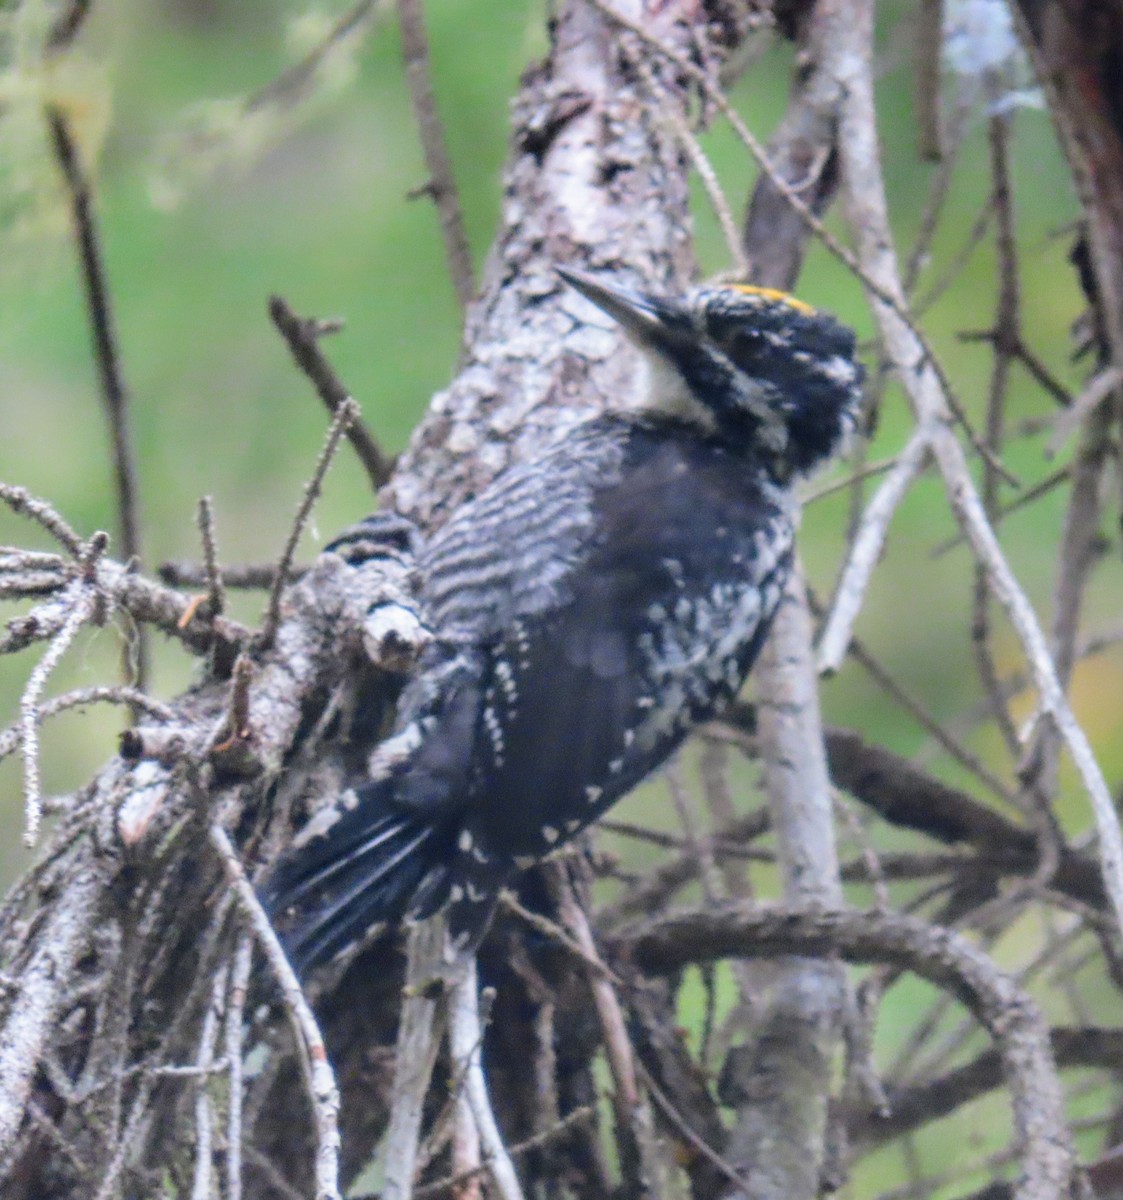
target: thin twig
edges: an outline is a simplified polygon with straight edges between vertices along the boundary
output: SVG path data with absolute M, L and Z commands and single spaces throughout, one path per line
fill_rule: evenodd
M 390 1101 L 390 1117 L 385 1138 L 386 1150 L 383 1163 L 382 1200 L 408 1200 L 412 1197 L 423 1111 L 438 1047 L 439 1035 L 436 1029 L 437 995 L 441 989 L 446 943 L 446 923 L 442 914 L 414 926 L 409 933 L 407 977 L 398 1028 L 393 1085 Z
M 922 424 L 914 432 L 864 512 L 836 590 L 834 602 L 824 624 L 818 645 L 818 669 L 829 674 L 837 671 L 846 655 L 853 628 L 874 570 L 880 560 L 892 517 L 927 461 L 932 433 L 931 427 Z
M 924 295 L 917 297 L 913 304 L 913 311 L 918 319 L 928 313 L 959 278 L 986 236 L 993 218 L 993 198 L 988 195 L 983 203 L 958 252 L 953 255 L 941 274 L 933 281 Z
M 1094 375 L 1069 407 L 1061 409 L 1054 424 L 1054 430 L 1046 445 L 1045 451 L 1047 459 L 1056 455 L 1065 442 L 1123 380 L 1123 371 L 1114 366 L 1108 366 Z
M 845 826 L 858 845 L 866 876 L 873 887 L 875 901 L 878 908 L 887 911 L 891 908 L 891 904 L 885 869 L 881 859 L 854 807 L 841 789 L 832 786 L 832 798 L 834 810 L 840 815 Z
M 203 561 L 207 590 L 206 602 L 211 616 L 220 615 L 225 606 L 225 596 L 222 575 L 218 559 L 214 520 L 213 502 L 210 496 L 203 496 L 198 503 L 197 520 L 203 551 Z
M 243 1085 L 243 1017 L 252 964 L 254 943 L 251 935 L 247 933 L 240 938 L 234 953 L 226 1012 L 226 1024 L 224 1040 L 229 1081 L 229 1092 L 227 1116 L 226 1164 L 227 1190 L 225 1200 L 242 1200 Z
M 142 563 L 137 475 L 132 442 L 129 400 L 122 369 L 113 313 L 95 218 L 92 192 L 65 114 L 58 108 L 48 107 L 46 113 L 58 162 L 66 181 L 88 308 L 102 398 L 112 437 L 118 529 L 121 540 L 121 557 L 132 566 Z M 140 690 L 145 690 L 147 678 L 147 633 L 140 627 L 137 632 L 135 682 Z
M 546 1129 L 526 1139 L 507 1148 L 507 1153 L 512 1159 L 549 1144 L 568 1132 L 572 1127 L 595 1117 L 596 1111 L 593 1106 L 584 1106 L 573 1110 Z M 414 1200 L 424 1200 L 454 1189 L 470 1178 L 488 1170 L 487 1158 L 470 1172 L 450 1175 L 414 1189 Z
M 47 36 L 44 48 L 45 55 L 57 54 L 70 46 L 80 30 L 93 6 L 93 0 L 70 0 L 65 10 L 56 17 Z
M 1071 466 L 1066 465 L 1031 487 L 1024 489 L 1016 498 L 997 510 L 996 519 L 1000 522 L 1013 513 L 1041 498 L 1069 479 L 1072 473 Z M 937 545 L 931 552 L 931 558 L 937 559 L 966 541 L 964 533 L 960 530 L 943 542 Z
M 343 435 L 358 415 L 358 405 L 348 397 L 341 402 L 335 412 L 322 449 L 309 482 L 305 489 L 276 568 L 276 574 L 264 616 L 258 642 L 263 648 L 271 644 L 280 620 L 281 599 L 298 543 L 322 488 L 323 481 Z
M 606 969 L 593 969 L 587 966 L 586 975 L 600 1024 L 603 1043 L 614 1083 L 613 1102 L 621 1144 L 622 1164 L 627 1174 L 627 1159 L 635 1156 L 633 1168 L 655 1196 L 663 1194 L 659 1182 L 664 1174 L 649 1104 L 639 1085 L 636 1056 L 629 1036 L 627 1022 L 613 982 Z M 547 864 L 548 880 L 561 920 L 580 950 L 584 961 L 602 963 L 586 913 L 577 899 L 565 867 L 560 863 Z
M 37 706 L 38 720 L 40 724 L 47 718 L 70 709 L 100 703 L 126 705 L 139 708 L 157 721 L 168 722 L 174 718 L 173 709 L 134 689 L 121 686 L 96 686 L 76 690 L 51 699 Z M 0 732 L 0 760 L 13 753 L 21 746 L 22 724 L 15 724 Z
M 851 637 L 847 652 L 870 676 L 887 695 L 908 714 L 957 762 L 968 770 L 998 797 L 1013 803 L 1013 791 L 988 768 L 981 758 L 955 737 L 911 695 L 895 679 L 859 638 Z M 812 597 L 813 610 L 819 610 Z
M 306 1194 L 295 1187 L 290 1181 L 267 1156 L 251 1144 L 247 1149 L 248 1157 L 254 1168 L 264 1176 L 267 1183 L 283 1200 L 306 1200 Z
M 84 1179 L 90 1177 L 91 1168 L 82 1158 L 73 1144 L 62 1132 L 54 1121 L 33 1098 L 27 1105 L 27 1116 L 30 1122 L 46 1135 L 49 1140 L 67 1159 L 75 1173 L 75 1178 Z
M 255 670 L 253 660 L 243 652 L 233 664 L 226 716 L 219 724 L 209 752 L 213 755 L 224 755 L 240 747 L 245 747 L 252 739 L 253 732 L 250 720 L 250 692 Z
M 70 525 L 46 502 L 32 495 L 24 488 L 0 482 L 0 500 L 18 515 L 25 515 L 36 522 L 76 559 L 81 557 L 87 544 Z
M 184 991 L 177 1006 L 163 1026 L 153 1058 L 158 1062 L 168 1060 L 174 1047 L 189 1035 L 188 1024 L 196 1019 L 199 1003 L 205 1003 L 202 995 L 210 980 L 225 922 L 234 901 L 232 892 L 227 892 L 218 901 L 202 938 L 198 939 L 197 968 L 185 982 Z M 93 1200 L 117 1200 L 121 1191 L 119 1184 L 127 1164 L 150 1129 L 152 1112 L 151 1101 L 153 1093 L 162 1077 L 156 1072 L 144 1071 L 132 1092 L 128 1115 L 116 1140 L 112 1155 L 97 1179 L 98 1186 Z
M 247 877 L 233 845 L 222 826 L 211 824 L 208 838 L 220 858 L 228 881 L 235 893 L 241 909 L 281 991 L 285 1008 L 300 1048 L 308 1095 L 314 1115 L 317 1146 L 314 1167 L 317 1200 L 342 1200 L 339 1185 L 339 1157 L 340 1141 L 338 1129 L 339 1092 L 318 1024 L 268 917 Z
M 1005 409 L 1011 362 L 1010 348 L 1019 341 L 1020 302 L 1015 221 L 1009 161 L 1009 128 L 1006 115 L 998 112 L 988 122 L 991 173 L 993 178 L 992 200 L 996 217 L 995 243 L 998 259 L 998 291 L 992 341 L 994 352 L 988 393 L 985 438 L 996 454 L 1000 454 L 1005 430 Z M 989 700 L 996 725 L 1011 755 L 1018 755 L 1018 737 L 1002 693 L 998 670 L 991 647 L 991 599 L 985 567 L 976 561 L 973 571 L 971 641 L 980 681 Z M 999 480 L 987 463 L 983 464 L 982 501 L 989 521 L 997 528 L 999 507 Z
M 921 0 L 916 30 L 915 71 L 915 85 L 918 155 L 922 160 L 937 161 L 942 158 L 943 144 L 940 97 L 941 69 L 941 55 L 933 49 L 942 45 L 943 5 L 942 0 Z
M 628 917 L 634 917 L 657 910 L 678 890 L 696 877 L 698 864 L 696 857 L 687 851 L 673 858 L 669 858 L 639 884 L 629 889 L 620 899 L 597 912 L 597 924 L 599 928 L 608 928 Z M 714 849 L 722 848 L 723 853 L 732 853 L 734 849 L 742 849 L 738 843 L 760 837 L 770 829 L 771 816 L 767 809 L 760 809 L 739 817 L 713 834 Z M 744 848 L 744 856 L 757 853 Z
M 98 606 L 98 593 L 90 578 L 80 577 L 68 585 L 66 600 L 70 607 L 64 622 L 30 676 L 20 700 L 20 740 L 24 763 L 25 845 L 33 847 L 38 837 L 42 811 L 39 766 L 38 728 L 41 720 L 39 699 L 50 675 L 83 625 L 93 618 Z M 91 577 L 107 540 L 104 535 L 94 535 L 89 546 L 87 567 Z
M 421 0 L 397 0 L 406 75 L 429 178 L 423 190 L 431 196 L 437 208 L 451 281 L 462 310 L 466 310 L 475 293 L 471 252 L 465 229 L 459 195 L 445 140 L 443 125 L 438 114 L 430 76 L 428 43 Z
M 675 757 L 665 767 L 663 773 L 683 833 L 681 844 L 695 864 L 704 899 L 709 902 L 724 898 L 722 882 L 717 870 L 713 842 L 700 834 L 693 805 L 696 799 L 689 794 L 683 778 L 681 760 Z
M 963 135 L 967 124 L 968 106 L 959 100 L 949 116 L 943 138 L 943 150 L 929 189 L 924 209 L 921 215 L 915 241 L 907 257 L 903 270 L 903 284 L 905 295 L 911 298 L 924 268 L 929 262 L 933 240 L 940 226 L 945 203 L 949 194 L 955 167 L 964 140 Z
M 862 482 L 889 473 L 897 464 L 900 458 L 895 456 L 881 461 L 863 464 L 848 475 L 817 487 L 809 491 L 801 497 L 801 503 L 805 507 L 839 492 L 851 489 Z
M 222 569 L 222 582 L 224 589 L 249 590 L 270 590 L 276 582 L 276 562 L 269 563 L 225 565 Z M 208 570 L 204 563 L 165 561 L 157 566 L 157 575 L 163 583 L 176 588 L 196 588 L 208 586 Z M 292 566 L 286 582 L 294 582 L 308 572 L 308 566 Z
M 360 0 L 355 6 L 342 15 L 322 39 L 311 48 L 302 58 L 288 67 L 247 99 L 244 108 L 247 114 L 273 107 L 291 108 L 313 93 L 317 74 L 334 53 L 350 39 L 364 33 L 376 9 L 378 0 Z
M 691 1146 L 706 1159 L 731 1183 L 746 1195 L 752 1195 L 750 1186 L 741 1174 L 700 1135 L 660 1088 L 641 1060 L 638 1066 L 646 1086 L 666 1120 L 673 1125 Z
M 707 859 L 719 856 L 725 859 L 748 861 L 775 861 L 771 851 L 753 849 L 717 835 L 698 836 L 693 834 L 679 835 L 664 832 L 629 822 L 604 819 L 598 822 L 599 830 L 666 848 L 684 851 L 688 861 L 692 856 L 699 861 L 689 863 L 690 874 L 693 878 Z M 682 782 L 670 783 L 676 773 L 672 770 L 667 773 L 677 811 L 681 802 L 687 799 Z M 710 743 L 711 748 L 720 748 L 719 743 Z M 759 814 L 754 813 L 750 820 L 755 822 Z M 736 829 L 736 824 L 730 821 L 729 826 Z
M 272 321 L 284 339 L 296 363 L 313 385 L 330 413 L 334 416 L 345 403 L 355 403 L 319 348 L 319 339 L 332 327 L 327 323 L 311 318 L 300 318 L 281 296 L 274 295 L 269 300 L 269 313 Z M 356 405 L 356 412 L 347 430 L 347 436 L 375 491 L 388 481 L 392 462 L 382 451 L 363 421 Z
M 195 1165 L 190 1200 L 211 1200 L 213 1189 L 212 1181 L 214 1164 L 212 1147 L 214 1113 L 208 1088 L 209 1079 L 214 1063 L 214 1051 L 219 1031 L 220 1017 L 225 1001 L 228 967 L 224 965 L 215 973 L 210 1001 L 206 1009 L 199 1041 L 199 1048 L 195 1066 L 197 1077 L 195 1096 Z
M 741 242 L 740 232 L 715 168 L 688 124 L 678 103 L 667 103 L 665 94 L 649 64 L 644 60 L 637 57 L 634 62 L 660 115 L 669 122 L 701 181 L 722 233 L 733 271 L 738 278 L 747 278 L 748 265 Z
M 223 163 L 235 159 L 244 166 L 248 131 L 255 147 L 261 148 L 271 141 L 270 134 L 289 134 L 297 123 L 298 109 L 322 93 L 323 85 L 328 84 L 333 64 L 345 59 L 345 54 L 356 52 L 357 45 L 372 25 L 379 0 L 361 0 L 342 15 L 306 53 L 252 93 L 225 104 L 224 120 L 188 120 L 186 131 L 178 135 L 169 147 L 172 156 L 190 157 L 201 165 L 205 174 L 213 174 Z
M 475 957 L 470 956 L 462 977 L 453 981 L 449 990 L 449 1040 L 452 1057 L 463 1073 L 463 1087 L 497 1192 L 501 1200 L 523 1200 L 523 1193 L 492 1109 L 481 1061 L 482 1036 Z
M 620 986 L 624 983 L 597 955 L 589 955 L 568 930 L 543 915 L 525 908 L 510 890 L 504 890 L 500 896 L 499 905 L 521 919 L 530 927 L 550 940 L 555 942 L 591 971 Z M 691 865 L 696 868 L 696 860 Z

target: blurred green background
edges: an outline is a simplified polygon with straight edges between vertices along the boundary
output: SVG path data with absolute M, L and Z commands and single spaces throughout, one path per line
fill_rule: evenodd
M 391 7 L 382 5 L 369 32 L 328 68 L 316 99 L 277 121 L 236 122 L 234 99 L 264 87 L 329 29 L 344 10 L 253 0 L 120 0 L 96 8 L 73 53 L 50 70 L 4 68 L 0 156 L 0 478 L 49 498 L 82 534 L 114 525 L 106 436 L 67 216 L 40 117 L 42 99 L 64 104 L 97 168 L 98 212 L 133 412 L 144 522 L 145 564 L 199 556 L 194 507 L 203 493 L 214 499 L 221 556 L 227 561 L 265 560 L 277 555 L 325 429 L 324 413 L 266 318 L 266 297 L 278 291 L 302 314 L 345 317 L 347 326 L 324 347 L 385 447 L 400 450 L 432 393 L 449 381 L 460 332 L 433 207 L 408 195 L 425 181 Z M 929 475 L 901 510 L 857 631 L 916 699 L 952 725 L 980 698 L 970 652 L 970 560 L 962 547 L 934 560 L 931 551 L 954 531 L 941 488 Z M 437 94 L 477 263 L 481 264 L 496 223 L 510 101 L 523 67 L 544 48 L 543 4 L 492 0 L 434 0 L 427 7 Z M 1076 202 L 1046 114 L 1030 106 L 1013 113 L 1013 152 L 1025 339 L 1065 386 L 1078 391 L 1086 369 L 1071 362 L 1070 326 L 1083 306 L 1068 260 Z M 911 246 L 935 168 L 916 157 L 910 12 L 903 4 L 884 11 L 881 134 L 894 223 L 904 250 Z M 991 325 L 995 304 L 993 240 L 987 237 L 924 322 L 970 413 L 981 424 L 991 357 L 983 344 L 962 345 L 956 334 Z M 822 689 L 826 717 L 906 754 L 919 753 L 950 780 L 963 778 L 858 668 L 848 667 Z M 975 111 L 921 288 L 922 296 L 961 251 L 989 193 L 985 114 Z M 48 791 L 73 789 L 113 751 L 122 713 L 101 710 L 62 718 L 44 732 L 44 777 Z M 1063 490 L 1003 523 L 1003 545 L 1044 621 L 1048 622 Z M 1123 774 L 1123 739 L 1118 738 L 1123 655 L 1116 649 L 1080 665 L 1073 692 L 1077 709 L 1113 783 Z M 841 493 L 808 507 L 802 544 L 810 581 L 827 597 L 843 554 L 848 499 Z M 792 52 L 781 46 L 754 63 L 734 92 L 738 107 L 758 135 L 766 138 L 786 103 Z M 363 475 L 345 451 L 333 470 L 300 557 L 372 506 Z M 833 259 L 816 247 L 809 256 L 799 293 L 871 333 L 860 290 Z M 82 635 L 51 686 L 55 690 L 113 679 L 121 655 L 120 633 L 112 628 Z M 0 762 L 0 882 L 22 867 L 19 763 Z M 733 136 L 720 125 L 702 137 L 738 209 L 755 173 Z M 1104 629 L 1119 619 L 1120 564 L 1114 544 L 1089 594 L 1085 629 Z M 1054 470 L 1040 434 L 1011 441 L 1005 461 L 1027 486 Z M 902 397 L 889 385 L 871 459 L 895 454 L 910 428 Z M 1054 403 L 1015 367 L 1008 427 L 1053 416 Z M 0 721 L 12 720 L 37 651 L 0 660 Z M 717 227 L 698 193 L 698 254 L 706 273 L 728 267 Z M 155 691 L 170 696 L 190 681 L 190 665 L 174 647 L 156 656 Z M 1066 769 L 1062 817 L 1073 830 L 1088 826 L 1085 800 Z M 1 513 L 0 544 L 45 545 L 32 526 Z M 890 1041 L 925 989 L 897 988 L 885 1035 Z M 981 727 L 966 740 L 1006 775 L 997 737 Z M 998 656 L 1005 671 L 1019 667 L 1016 643 L 998 621 Z M 619 813 L 650 820 L 655 784 Z M 213 171 L 196 146 L 206 128 L 217 138 Z M 238 613 L 253 619 L 263 599 L 239 598 Z

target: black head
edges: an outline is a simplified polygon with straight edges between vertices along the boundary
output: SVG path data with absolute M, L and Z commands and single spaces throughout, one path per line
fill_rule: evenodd
M 856 339 L 852 329 L 779 290 L 731 285 L 698 286 L 679 296 L 661 296 L 609 285 L 591 276 L 558 268 L 562 277 L 586 298 L 617 320 L 646 357 L 650 370 L 645 406 L 692 417 L 733 441 L 748 442 L 772 459 L 777 472 L 784 476 L 809 471 L 835 452 L 856 423 L 864 371 L 855 357 Z

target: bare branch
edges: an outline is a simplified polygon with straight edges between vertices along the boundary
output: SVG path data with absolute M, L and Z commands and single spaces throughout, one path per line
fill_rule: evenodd
M 208 1087 L 213 1066 L 221 1016 L 224 1008 L 228 969 L 224 964 L 214 976 L 210 1001 L 205 1012 L 200 1035 L 198 1052 L 194 1068 L 196 1072 L 195 1107 L 195 1167 L 190 1200 L 209 1200 L 213 1194 L 213 1138 L 214 1112 Z
M 313 384 L 331 415 L 335 418 L 340 408 L 349 403 L 355 403 L 347 390 L 338 379 L 319 347 L 318 341 L 331 327 L 315 318 L 299 318 L 282 297 L 273 295 L 269 302 L 269 314 L 274 324 L 285 340 L 296 363 Z M 365 470 L 373 490 L 381 488 L 389 478 L 392 464 L 382 451 L 362 420 L 358 406 L 347 428 L 348 439 Z
M 280 618 L 281 599 L 297 546 L 314 506 L 320 495 L 323 482 L 342 437 L 358 415 L 358 406 L 348 397 L 336 409 L 323 447 L 294 518 L 290 531 L 276 568 L 273 587 L 267 605 L 258 639 L 261 645 L 267 647 L 272 643 Z
M 119 686 L 102 686 L 78 689 L 37 705 L 38 722 L 67 710 L 99 703 L 120 704 L 138 708 L 156 720 L 166 722 L 174 719 L 174 712 L 170 707 L 135 689 Z M 22 725 L 13 725 L 0 732 L 0 760 L 14 752 L 21 745 Z
M 479 1015 L 479 999 L 475 958 L 470 956 L 463 976 L 452 983 L 449 996 L 449 1038 L 451 1055 L 463 1073 L 463 1085 L 486 1158 L 487 1168 L 491 1174 L 500 1200 L 523 1200 L 523 1193 L 508 1152 L 504 1144 L 492 1109 L 481 1061 L 482 1031 Z
M 38 736 L 40 720 L 39 700 L 49 677 L 83 625 L 94 619 L 98 609 L 99 597 L 94 580 L 97 563 L 107 544 L 106 536 L 95 534 L 84 557 L 83 574 L 69 585 L 62 599 L 69 611 L 47 650 L 32 672 L 20 701 L 20 740 L 24 764 L 25 845 L 33 847 L 38 837 L 41 815 Z
M 122 555 L 128 564 L 139 565 L 142 557 L 137 476 L 133 448 L 128 394 L 122 372 L 114 318 L 94 214 L 93 195 L 66 117 L 60 109 L 48 107 L 46 114 L 53 141 L 55 153 L 68 188 L 102 396 L 112 441 L 118 525 Z M 137 633 L 136 658 L 136 682 L 139 690 L 145 690 L 147 675 L 147 636 L 142 628 Z
M 428 42 L 425 27 L 422 0 L 397 0 L 397 4 L 407 78 L 429 177 L 423 191 L 430 195 L 437 206 L 451 281 L 461 308 L 466 310 L 475 295 L 472 260 L 454 174 L 445 141 L 443 125 L 438 114 L 430 76 Z
M 656 1137 L 649 1102 L 640 1090 L 636 1061 L 623 1010 L 607 970 L 587 969 L 587 982 L 592 993 L 614 1086 L 613 1098 L 622 1169 L 642 1181 L 640 1190 L 660 1196 L 666 1193 L 663 1184 L 665 1171 Z M 562 922 L 580 950 L 583 960 L 600 963 L 601 959 L 585 912 L 575 895 L 569 876 L 561 863 L 547 865 L 549 882 Z
M 443 989 L 442 973 L 445 965 L 446 923 L 440 914 L 410 929 L 406 990 L 399 1019 L 393 1089 L 383 1165 L 382 1200 L 411 1200 L 423 1109 L 437 1052 L 439 1037 L 435 1026 L 437 1002 L 434 995 Z
M 251 934 L 245 933 L 239 940 L 233 956 L 226 1010 L 224 1042 L 229 1078 L 226 1148 L 226 1175 L 227 1187 L 225 1200 L 242 1200 L 243 1085 L 243 1020 L 252 964 L 254 943 Z
M 922 425 L 914 433 L 863 513 L 836 591 L 834 601 L 820 634 L 818 650 L 819 671 L 833 672 L 839 669 L 849 647 L 852 630 L 874 570 L 880 560 L 892 517 L 927 461 L 932 430 Z
M 873 277 L 878 283 L 871 302 L 884 340 L 920 421 L 934 422 L 933 449 L 955 515 L 987 571 L 995 595 L 1004 608 L 1020 640 L 1040 694 L 1042 710 L 1055 720 L 1091 799 L 1100 841 L 1100 851 L 1106 886 L 1118 919 L 1123 925 L 1123 840 L 1111 795 L 1085 735 L 1070 711 L 1034 612 L 1001 551 L 971 477 L 963 451 L 946 426 L 946 391 L 928 349 L 919 343 L 910 324 L 901 318 L 900 284 L 888 219 L 876 140 L 871 67 L 872 17 L 868 3 L 862 3 L 846 30 L 849 42 L 842 57 L 847 70 L 840 142 L 846 165 L 844 175 L 849 216 L 856 233 L 859 255 L 865 265 L 863 280 Z M 886 293 L 896 298 L 893 304 L 884 303 Z
M 204 496 L 199 502 L 197 513 L 197 521 L 203 548 L 203 563 L 207 590 L 206 601 L 210 616 L 219 616 L 225 607 L 225 597 L 221 570 L 218 561 L 214 522 L 213 502 L 209 496 Z
M 36 946 L 21 967 L 18 989 L 5 1015 L 0 1037 L 0 1161 L 6 1160 L 20 1127 L 40 1059 L 41 1048 L 54 1029 L 66 981 L 71 977 L 76 960 L 86 951 L 89 928 L 102 896 L 105 883 L 103 866 L 86 840 L 74 858 L 73 875 L 64 898 L 48 911 Z
M 273 588 L 276 578 L 276 562 L 265 563 L 226 565 L 221 568 L 221 581 L 225 589 L 268 590 Z M 157 569 L 157 575 L 162 582 L 173 588 L 196 588 L 208 586 L 208 570 L 206 564 L 200 563 L 167 561 L 160 564 Z M 307 566 L 294 565 L 290 569 L 287 582 L 294 582 L 307 572 Z
M 153 582 L 112 560 L 102 558 L 96 566 L 96 587 L 108 610 L 121 607 L 135 622 L 152 624 L 196 652 L 218 651 L 221 657 L 230 659 L 249 640 L 249 631 L 239 623 L 224 617 L 211 620 L 198 612 L 198 607 L 181 594 Z M 36 642 L 52 639 L 62 626 L 70 609 L 63 601 L 65 590 L 74 577 L 74 568 L 58 570 L 54 586 L 46 590 L 50 597 L 25 616 L 9 621 L 0 641 L 0 654 L 17 652 Z
M 0 498 L 15 514 L 28 516 L 42 527 L 76 559 L 80 558 L 87 544 L 58 513 L 46 502 L 34 497 L 25 488 L 0 483 Z
M 242 864 L 226 832 L 218 825 L 211 825 L 208 838 L 219 857 L 227 878 L 237 897 L 239 906 L 281 990 L 286 1011 L 302 1051 L 301 1058 L 316 1125 L 317 1147 L 315 1162 L 316 1200 L 341 1200 L 338 1159 L 340 1142 L 338 1128 L 339 1093 L 318 1024 L 273 928 L 245 874 Z
M 1022 1172 L 1014 1193 L 1018 1200 L 1061 1200 L 1070 1194 L 1075 1159 L 1065 1117 L 1063 1097 L 1050 1051 L 1047 1029 L 1034 1003 L 980 951 L 958 935 L 914 919 L 875 911 L 799 912 L 731 904 L 718 908 L 682 913 L 650 921 L 618 939 L 617 950 L 630 955 L 642 969 L 658 973 L 676 972 L 689 964 L 739 956 L 756 958 L 789 955 L 829 955 L 835 952 L 852 962 L 883 962 L 912 971 L 956 995 L 997 1041 L 1012 1101 Z

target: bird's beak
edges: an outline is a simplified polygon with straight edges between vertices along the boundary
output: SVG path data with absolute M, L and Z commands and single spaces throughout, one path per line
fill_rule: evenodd
M 583 296 L 617 321 L 627 333 L 642 344 L 654 345 L 669 350 L 682 336 L 683 315 L 674 304 L 659 297 L 617 286 L 610 286 L 588 274 L 560 266 L 555 268 L 561 278 Z

